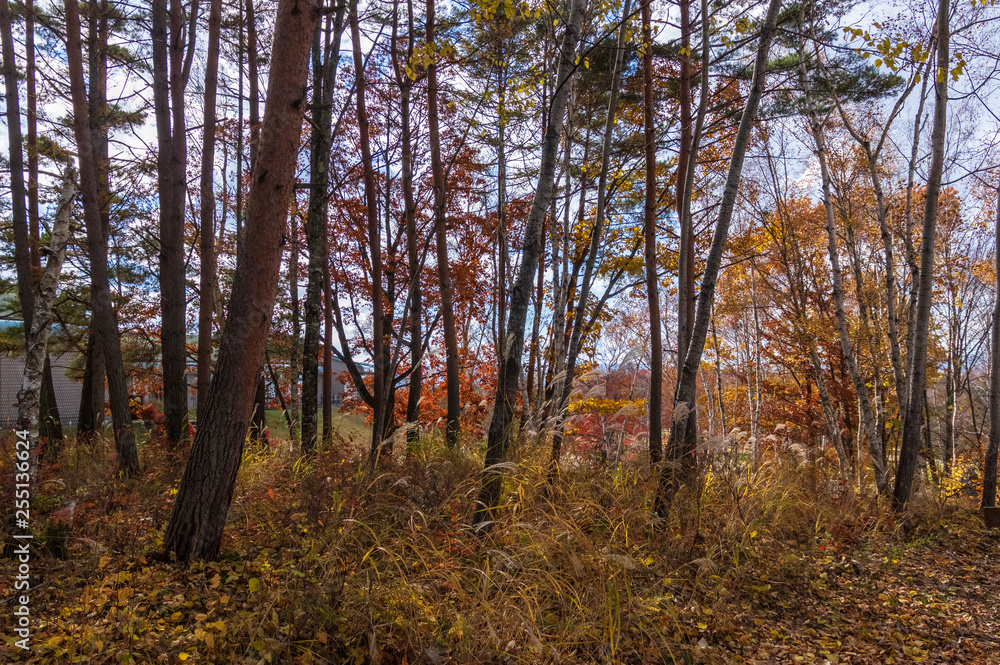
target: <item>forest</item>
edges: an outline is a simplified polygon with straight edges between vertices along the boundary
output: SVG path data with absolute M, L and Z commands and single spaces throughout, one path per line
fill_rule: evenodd
M 4 114 L 0 126 L 0 460 L 2 470 L 4 663 L 1000 663 L 998 456 L 1000 444 L 1000 16 L 993 2 L 811 0 L 0 0 Z

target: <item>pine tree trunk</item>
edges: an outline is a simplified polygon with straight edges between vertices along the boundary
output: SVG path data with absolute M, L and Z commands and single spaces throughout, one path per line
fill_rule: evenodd
M 122 359 L 116 312 L 112 304 L 104 235 L 100 215 L 97 179 L 92 160 L 80 159 L 80 179 L 91 273 L 96 286 L 92 293 L 94 319 L 104 351 L 119 471 L 125 476 L 139 472 L 139 462 L 128 403 L 126 380 Z M 73 126 L 79 155 L 92 155 L 91 135 L 89 129 L 89 114 L 84 83 L 80 39 L 80 25 L 77 2 L 69 0 L 65 1 L 67 32 L 67 53 L 73 108 Z
M 10 184 L 12 196 L 12 215 L 18 294 L 21 304 L 26 342 L 31 328 L 31 316 L 34 309 L 34 283 L 31 267 L 37 264 L 37 249 L 33 249 L 33 240 L 37 243 L 38 235 L 37 212 L 37 156 L 34 156 L 34 178 L 31 171 L 33 153 L 29 153 L 29 184 L 34 183 L 34 194 L 25 188 L 17 72 L 13 47 L 11 16 L 7 0 L 0 0 L 0 41 L 2 41 L 3 71 L 7 104 L 7 112 L 10 165 Z M 63 438 L 57 406 L 55 402 L 49 357 L 45 356 L 40 397 L 42 418 L 41 437 L 47 439 L 52 445 L 49 452 L 53 452 Z M 33 114 L 29 111 L 29 141 L 32 140 L 34 129 Z M 29 85 L 29 109 L 34 105 L 33 85 Z M 30 231 L 28 225 L 28 214 L 30 210 L 34 211 Z M 25 195 L 29 195 L 29 208 L 25 207 Z
M 253 394 L 265 354 L 279 278 L 281 259 L 281 238 L 293 189 L 300 134 L 307 102 L 306 89 L 310 40 L 319 12 L 311 0 L 280 0 L 277 9 L 271 71 L 257 164 L 251 175 L 251 185 L 247 202 L 248 230 L 239 256 L 225 329 L 220 344 L 216 369 L 171 519 L 163 539 L 166 552 L 174 552 L 181 561 L 217 558 L 224 524 L 232 497 L 253 406 Z
M 674 419 L 667 445 L 668 458 L 660 473 L 660 486 L 653 511 L 661 517 L 665 515 L 669 503 L 680 487 L 681 479 L 693 469 L 695 442 L 688 427 L 689 415 L 696 415 L 696 379 L 704 349 L 718 275 L 720 271 L 731 219 L 735 205 L 746 150 L 756 117 L 760 99 L 764 92 L 769 50 L 781 4 L 780 0 L 771 0 L 762 27 L 753 72 L 753 84 L 747 98 L 734 144 L 725 186 L 720 204 L 711 247 L 706 262 L 698 297 L 698 305 L 689 348 L 679 377 L 674 399 Z
M 251 173 L 255 166 L 259 148 L 260 130 L 259 110 L 260 106 L 259 79 L 259 70 L 258 65 L 259 59 L 254 0 L 245 0 L 246 12 L 248 83 L 250 135 L 249 149 L 250 167 Z
M 88 22 L 89 99 L 88 106 L 90 113 L 89 123 L 93 148 L 93 160 L 96 172 L 103 241 L 102 255 L 107 256 L 111 228 L 110 211 L 111 196 L 110 177 L 109 142 L 107 119 L 107 77 L 108 13 L 107 0 L 102 0 L 100 8 L 96 0 L 90 0 L 90 16 Z M 89 420 L 99 430 L 103 424 L 106 369 L 99 335 L 92 324 L 91 329 L 94 333 L 96 342 L 92 358 L 93 366 L 90 373 L 89 402 L 92 411 Z M 78 423 L 78 435 L 82 430 Z M 87 430 L 84 426 L 83 431 L 86 436 Z M 93 278 L 90 288 L 94 288 Z
M 214 175 L 215 164 L 216 101 L 221 34 L 221 0 L 211 0 L 209 15 L 209 28 L 205 83 L 200 188 L 200 261 L 198 342 L 197 365 L 197 414 L 203 414 L 212 375 L 214 299 L 216 284 Z
M 170 0 L 168 40 L 165 44 L 169 65 L 164 69 L 162 57 L 154 58 L 154 70 L 159 62 L 159 74 L 154 73 L 154 93 L 160 154 L 158 158 L 161 208 L 160 223 L 160 283 L 162 320 L 161 337 L 164 408 L 167 438 L 174 443 L 180 441 L 187 433 L 186 337 L 185 256 L 184 228 L 187 185 L 187 149 L 184 93 L 187 81 L 186 52 L 193 53 L 195 43 L 186 44 L 183 0 Z M 160 116 L 169 112 L 170 121 L 160 128 Z M 196 20 L 197 4 L 193 4 L 191 17 L 192 25 Z M 168 72 L 165 90 L 163 79 L 163 71 Z M 163 204 L 167 198 L 170 204 L 163 211 Z M 169 102 L 163 95 L 169 93 Z M 165 46 L 156 45 L 161 51 Z
M 553 432 L 550 479 L 557 473 L 566 422 L 565 416 L 572 388 L 572 383 L 586 325 L 586 310 L 594 278 L 594 272 L 604 228 L 608 189 L 607 181 L 610 164 L 610 155 L 614 129 L 628 21 L 631 8 L 631 0 L 625 0 L 623 11 L 623 20 L 618 33 L 616 54 L 611 75 L 610 94 L 602 144 L 601 167 L 597 185 L 597 204 L 594 223 L 590 233 L 589 252 L 587 256 L 570 338 L 565 371 L 566 379 L 563 383 L 556 411 L 560 416 Z M 607 290 L 611 290 L 610 283 Z
M 310 192 L 306 226 L 308 261 L 308 276 L 305 307 L 305 336 L 303 345 L 302 396 L 302 451 L 310 455 L 315 452 L 319 433 L 317 420 L 319 405 L 319 331 L 326 264 L 328 260 L 327 219 L 329 167 L 332 139 L 332 100 L 347 3 L 342 2 L 338 6 L 333 28 L 334 48 L 327 48 L 323 41 L 322 20 L 317 24 L 312 41 L 312 122 L 310 126 Z
M 496 465 L 505 462 L 512 432 L 511 427 L 520 374 L 528 306 L 536 270 L 543 247 L 542 231 L 544 216 L 552 197 L 556 162 L 570 82 L 575 70 L 575 57 L 586 0 L 571 0 L 565 31 L 561 45 L 557 81 L 548 114 L 548 121 L 543 141 L 538 182 L 526 224 L 521 263 L 516 281 L 510 295 L 510 307 L 507 322 L 507 337 L 498 366 L 497 390 L 488 434 L 486 457 L 474 522 L 482 528 L 487 528 L 495 521 L 501 494 L 503 474 Z
M 39 247 L 40 239 L 38 182 L 39 170 L 37 139 L 37 104 L 35 48 L 34 43 L 35 9 L 33 0 L 26 0 L 25 5 L 25 59 L 27 103 L 26 108 L 26 137 L 28 177 L 27 185 L 29 234 L 31 241 L 31 266 L 41 268 Z

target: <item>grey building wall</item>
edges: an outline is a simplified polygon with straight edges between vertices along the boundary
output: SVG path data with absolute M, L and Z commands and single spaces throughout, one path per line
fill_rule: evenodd
M 77 424 L 82 387 L 82 382 L 67 376 L 70 362 L 78 355 L 74 353 L 67 353 L 59 356 L 50 356 L 55 396 L 62 424 L 68 426 L 73 426 Z M 17 395 L 21 387 L 24 368 L 24 355 L 13 356 L 0 353 L 0 428 L 9 429 L 15 427 L 17 415 Z

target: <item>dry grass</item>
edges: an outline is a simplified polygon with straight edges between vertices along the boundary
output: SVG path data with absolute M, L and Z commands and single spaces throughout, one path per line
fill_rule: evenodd
M 415 455 L 384 460 L 376 474 L 365 468 L 356 443 L 345 439 L 309 463 L 290 454 L 286 446 L 246 452 L 219 562 L 189 567 L 153 563 L 179 482 L 183 458 L 155 440 L 144 447 L 145 476 L 138 480 L 119 482 L 109 472 L 110 445 L 105 441 L 89 451 L 70 445 L 57 467 L 44 470 L 48 483 L 35 499 L 47 511 L 77 500 L 66 561 L 52 558 L 43 539 L 35 561 L 44 578 L 37 595 L 35 649 L 30 655 L 39 662 L 176 662 L 180 659 L 212 663 L 305 662 L 444 663 L 736 662 L 749 617 L 779 610 L 780 592 L 814 594 L 824 578 L 823 567 L 900 543 L 892 514 L 872 499 L 831 482 L 822 468 L 774 460 L 754 469 L 720 460 L 676 500 L 668 520 L 650 521 L 654 480 L 644 460 L 601 470 L 581 463 L 565 470 L 557 487 L 547 484 L 545 452 L 527 449 L 508 468 L 502 517 L 487 534 L 469 527 L 482 464 L 477 449 L 454 454 L 427 440 Z M 958 518 L 931 500 L 909 538 L 931 538 Z M 26 655 L 0 645 L 0 656 L 21 660 Z

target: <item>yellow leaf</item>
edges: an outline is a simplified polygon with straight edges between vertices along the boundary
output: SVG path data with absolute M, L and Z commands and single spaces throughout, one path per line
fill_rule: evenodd
M 188 659 L 189 655 L 185 652 L 181 652 L 178 656 L 178 660 L 182 661 L 186 661 Z
M 259 591 L 261 587 L 260 580 L 255 577 L 249 580 L 249 592 L 254 593 Z

